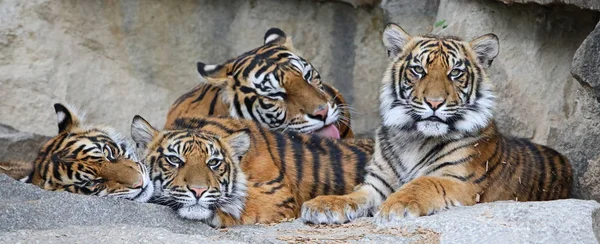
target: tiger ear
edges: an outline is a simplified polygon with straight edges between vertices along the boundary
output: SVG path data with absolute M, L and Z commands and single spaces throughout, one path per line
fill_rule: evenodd
M 222 87 L 227 84 L 229 69 L 230 66 L 228 64 L 222 65 L 208 65 L 201 62 L 197 62 L 197 70 L 201 76 L 207 80 L 211 84 L 215 86 Z
M 60 103 L 56 103 L 55 105 L 54 103 L 55 112 L 57 116 L 57 122 L 59 130 L 58 134 L 65 132 L 69 132 L 80 125 L 80 120 L 73 109 L 70 109 L 66 106 Z
M 136 147 L 140 149 L 146 149 L 153 139 L 158 133 L 158 132 L 152 125 L 139 115 L 136 115 L 133 119 L 131 126 L 131 135 L 133 139 L 136 143 Z
M 412 37 L 399 26 L 393 23 L 389 23 L 386 27 L 384 31 L 382 39 L 385 47 L 386 47 L 388 56 L 391 59 L 395 58 L 398 55 L 404 51 L 404 47 L 408 44 Z
M 285 32 L 278 28 L 271 28 L 265 33 L 264 38 L 264 45 L 276 44 L 277 45 L 282 45 L 291 50 L 294 50 L 293 44 L 291 38 L 287 36 Z
M 230 135 L 227 136 L 222 138 L 223 141 L 227 144 L 228 144 L 231 150 L 232 155 L 231 156 L 236 159 L 241 157 L 246 154 L 250 147 L 250 139 L 249 132 L 246 130 L 240 130 L 242 131 L 235 132 Z
M 491 64 L 494 59 L 499 53 L 499 41 L 498 37 L 494 34 L 490 33 L 477 38 L 471 41 L 470 45 L 476 56 L 478 63 L 484 68 L 488 68 Z

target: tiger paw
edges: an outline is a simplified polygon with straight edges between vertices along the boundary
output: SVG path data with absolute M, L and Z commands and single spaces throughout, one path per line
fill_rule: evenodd
M 422 216 L 427 215 L 429 211 L 425 210 L 426 206 L 414 199 L 397 197 L 395 198 L 388 198 L 380 207 L 379 212 L 375 216 L 375 222 L 379 223 L 383 223 L 391 221 L 396 219 L 409 218 L 413 218 Z
M 367 216 L 368 212 L 363 206 L 347 196 L 319 196 L 302 204 L 301 217 L 302 221 L 306 223 L 319 224 L 341 224 L 346 223 L 360 217 Z

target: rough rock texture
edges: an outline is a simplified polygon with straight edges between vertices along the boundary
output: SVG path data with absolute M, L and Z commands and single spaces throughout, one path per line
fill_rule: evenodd
M 597 209 L 593 211 L 592 218 L 593 220 L 592 227 L 597 240 L 600 242 L 600 209 Z
M 557 4 L 567 4 L 574 5 L 581 8 L 586 9 L 596 10 L 600 10 L 600 1 L 596 0 L 498 0 L 507 4 L 520 3 L 535 3 L 544 5 Z
M 0 161 L 19 160 L 28 162 L 32 162 L 36 157 L 40 148 L 51 138 L 32 133 L 21 132 L 9 126 L 0 124 Z
M 573 59 L 572 68 L 572 74 L 583 86 L 590 87 L 594 92 L 599 102 L 600 102 L 600 21 L 594 30 L 584 41 L 578 49 Z
M 45 191 L 34 186 L 21 183 L 0 174 L 0 243 L 30 242 L 59 243 L 188 243 L 196 242 L 242 243 L 277 243 L 311 241 L 318 242 L 339 242 L 422 243 L 596 243 L 592 227 L 592 211 L 600 206 L 596 201 L 568 200 L 524 203 L 502 202 L 457 208 L 426 217 L 399 221 L 383 225 L 374 225 L 371 218 L 364 218 L 352 223 L 334 227 L 304 225 L 298 221 L 268 226 L 259 225 L 243 226 L 220 230 L 215 230 L 196 221 L 182 220 L 166 207 L 150 204 L 141 204 L 130 201 Z

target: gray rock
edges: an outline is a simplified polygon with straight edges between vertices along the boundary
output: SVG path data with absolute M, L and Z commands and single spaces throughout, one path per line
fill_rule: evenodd
M 600 207 L 596 201 L 570 200 L 519 203 L 513 202 L 502 202 L 482 204 L 470 207 L 462 207 L 440 212 L 431 216 L 403 220 L 381 225 L 373 224 L 372 218 L 363 218 L 348 224 L 337 226 L 316 226 L 304 225 L 299 220 L 279 224 L 238 226 L 226 229 L 216 230 L 198 222 L 185 220 L 178 217 L 168 208 L 152 204 L 143 204 L 125 200 L 84 196 L 61 192 L 49 192 L 11 179 L 0 174 L 0 243 L 188 243 L 207 242 L 230 243 L 277 243 L 310 241 L 315 242 L 347 242 L 408 243 L 418 242 L 425 243 L 439 242 L 448 243 L 595 243 L 592 227 L 592 211 Z
M 39 150 L 51 137 L 31 133 L 21 132 L 7 125 L 0 124 L 0 161 L 19 160 L 31 162 L 37 157 Z
M 592 218 L 593 220 L 592 227 L 597 240 L 600 242 L 600 209 L 597 209 L 593 211 Z
M 576 6 L 580 8 L 594 10 L 600 10 L 600 1 L 594 0 L 497 0 L 503 2 L 507 4 L 520 3 L 535 3 L 543 5 L 562 4 L 567 4 Z
M 598 101 L 600 102 L 600 21 L 591 33 L 583 42 L 577 50 L 573 59 L 572 68 L 572 74 L 584 87 L 588 87 L 593 90 Z

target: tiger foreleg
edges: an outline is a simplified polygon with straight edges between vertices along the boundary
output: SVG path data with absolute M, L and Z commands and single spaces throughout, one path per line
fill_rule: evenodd
M 412 217 L 417 217 L 432 214 L 441 210 L 450 208 L 456 206 L 467 206 L 476 204 L 477 189 L 471 184 L 454 179 L 441 177 L 422 176 L 407 183 L 394 193 L 390 195 L 380 207 L 378 212 L 375 217 L 376 222 L 384 222 L 399 218 Z

